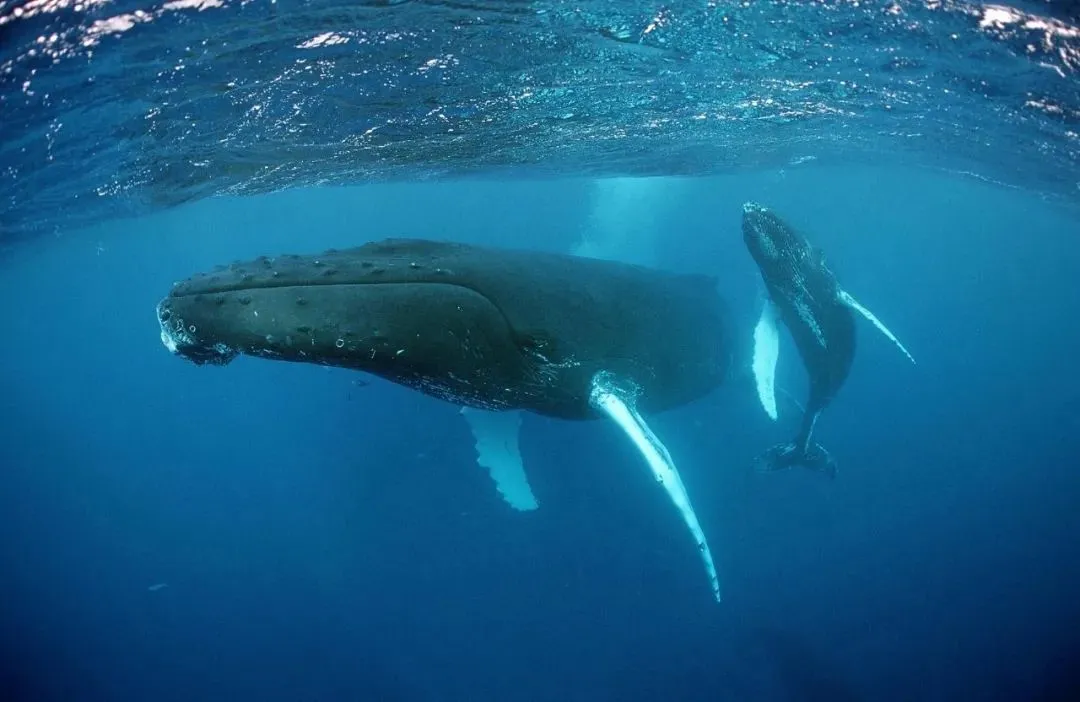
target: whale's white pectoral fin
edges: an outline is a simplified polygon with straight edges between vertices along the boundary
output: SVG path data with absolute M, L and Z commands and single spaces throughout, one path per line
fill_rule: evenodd
M 627 434 L 646 461 L 654 477 L 665 489 L 669 497 L 681 514 L 696 542 L 716 600 L 721 601 L 720 582 L 709 547 L 677 469 L 667 449 L 651 430 L 636 409 L 634 395 L 605 373 L 600 373 L 593 379 L 590 397 L 590 403 L 611 418 Z
M 498 491 L 509 505 L 520 512 L 538 509 L 538 503 L 531 489 L 523 466 L 519 445 L 519 435 L 521 423 L 521 411 L 491 412 L 464 407 L 461 412 L 469 424 L 474 436 L 479 465 L 487 469 Z
M 778 417 L 775 384 L 775 378 L 779 349 L 779 337 L 776 308 L 767 299 L 764 303 L 761 315 L 754 329 L 754 343 L 752 367 L 759 398 L 768 416 L 775 421 Z
M 843 302 L 861 314 L 873 324 L 905 354 L 913 364 L 917 363 L 913 357 L 898 339 L 872 312 L 863 306 L 848 293 L 846 291 L 840 290 L 840 297 Z

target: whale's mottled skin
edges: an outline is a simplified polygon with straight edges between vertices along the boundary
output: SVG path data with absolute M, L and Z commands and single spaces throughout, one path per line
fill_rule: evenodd
M 673 274 L 643 267 L 560 254 L 492 248 L 435 241 L 406 239 L 383 241 L 317 255 L 262 258 L 194 276 L 177 284 L 156 308 L 164 342 L 175 353 L 195 363 L 226 364 L 239 354 L 363 370 L 447 401 L 482 409 L 521 409 L 570 420 L 599 417 L 589 401 L 591 382 L 601 370 L 638 387 L 637 408 L 650 414 L 693 401 L 720 385 L 728 369 L 730 350 L 726 313 L 712 278 Z

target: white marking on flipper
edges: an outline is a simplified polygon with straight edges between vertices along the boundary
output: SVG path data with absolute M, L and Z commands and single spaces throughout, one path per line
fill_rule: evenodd
M 600 373 L 594 377 L 590 394 L 590 404 L 606 414 L 627 434 L 646 461 L 655 478 L 665 489 L 668 495 L 679 511 L 696 542 L 716 600 L 721 601 L 720 582 L 708 544 L 677 469 L 667 449 L 651 430 L 636 409 L 636 394 L 633 389 L 628 390 L 607 373 Z
M 863 306 L 848 293 L 844 290 L 840 290 L 839 296 L 842 301 L 853 309 L 857 311 L 873 324 L 905 354 L 913 364 L 917 364 L 913 357 L 898 339 L 873 313 Z
M 776 400 L 775 378 L 779 349 L 779 335 L 776 319 L 776 310 L 769 301 L 765 301 L 761 315 L 754 329 L 754 345 L 752 367 L 759 398 L 766 412 L 771 419 L 776 420 L 778 416 Z
M 469 423 L 475 442 L 479 465 L 487 469 L 499 492 L 509 505 L 518 511 L 530 511 L 538 508 L 538 503 L 532 492 L 522 462 L 519 445 L 519 432 L 521 424 L 521 413 L 517 411 L 493 412 L 463 407 L 461 413 Z

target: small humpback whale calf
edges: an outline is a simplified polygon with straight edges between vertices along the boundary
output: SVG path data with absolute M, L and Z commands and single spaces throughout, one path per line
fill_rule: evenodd
M 712 277 L 677 274 L 608 260 L 415 239 L 392 239 L 317 255 L 265 257 L 200 274 L 178 283 L 156 307 L 162 342 L 170 351 L 196 364 L 225 365 L 240 355 L 360 370 L 457 405 L 473 431 L 480 465 L 486 467 L 503 498 L 517 510 L 534 510 L 539 506 L 528 484 L 518 445 L 520 410 L 573 421 L 609 417 L 626 433 L 672 501 L 695 541 L 715 599 L 720 600 L 720 582 L 708 544 L 672 457 L 643 418 L 700 399 L 722 383 L 730 366 L 731 346 L 727 312 Z
M 841 287 L 820 251 L 769 209 L 755 203 L 745 203 L 743 209 L 742 228 L 744 241 L 762 276 L 768 294 L 753 334 L 754 346 L 752 365 L 760 401 L 770 417 L 777 420 L 775 373 L 779 352 L 778 317 L 791 333 L 809 377 L 809 393 L 798 433 L 792 442 L 774 446 L 757 460 L 758 469 L 764 471 L 780 470 L 800 465 L 835 476 L 837 466 L 829 453 L 811 439 L 816 422 L 837 393 L 849 374 L 856 347 L 854 311 L 866 317 L 914 363 L 914 358 L 885 325 Z

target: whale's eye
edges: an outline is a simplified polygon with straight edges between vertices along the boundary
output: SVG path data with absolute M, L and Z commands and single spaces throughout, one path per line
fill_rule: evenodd
M 542 332 L 528 332 L 520 335 L 520 346 L 525 353 L 542 362 L 548 364 L 553 364 L 557 363 L 558 352 L 554 340 L 549 336 Z

